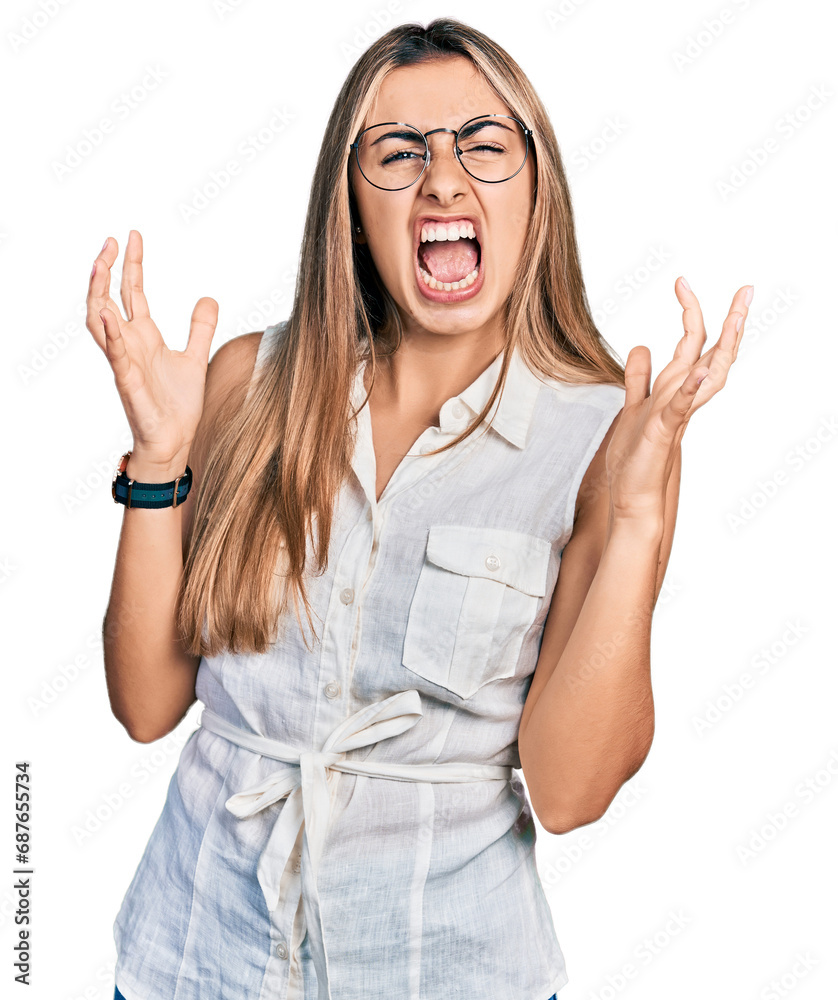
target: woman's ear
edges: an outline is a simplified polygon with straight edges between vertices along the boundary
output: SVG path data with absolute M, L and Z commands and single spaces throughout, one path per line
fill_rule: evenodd
M 366 243 L 366 238 L 363 231 L 354 195 L 350 187 L 349 203 L 350 209 L 350 222 L 352 229 L 352 236 L 353 242 L 360 244 Z
M 366 240 L 357 210 L 353 203 L 350 207 L 350 221 L 352 229 L 352 237 L 354 242 L 360 244 L 366 243 Z

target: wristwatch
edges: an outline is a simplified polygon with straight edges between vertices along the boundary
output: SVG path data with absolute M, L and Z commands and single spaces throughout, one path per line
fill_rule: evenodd
M 175 507 L 181 504 L 189 492 L 192 482 L 192 473 L 188 464 L 184 474 L 167 483 L 158 484 L 138 482 L 129 478 L 125 471 L 132 452 L 128 451 L 122 457 L 112 479 L 112 496 L 115 503 L 121 503 L 130 508 L 152 508 Z

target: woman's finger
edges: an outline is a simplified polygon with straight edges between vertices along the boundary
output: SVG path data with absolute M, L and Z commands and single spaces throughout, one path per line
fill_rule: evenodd
M 99 314 L 103 308 L 108 307 L 115 317 L 120 317 L 119 307 L 109 295 L 110 279 L 110 269 L 117 256 L 118 246 L 115 240 L 108 238 L 99 254 L 95 259 L 89 282 L 87 301 L 86 325 L 102 350 L 106 350 L 105 332 Z
M 699 390 L 702 384 L 709 375 L 708 366 L 700 366 L 690 370 L 679 387 L 661 411 L 660 418 L 667 433 L 671 437 L 678 436 L 694 410 L 703 404 L 699 400 Z
M 709 369 L 709 380 L 712 386 L 712 394 L 719 390 L 725 385 L 728 372 L 735 358 L 735 348 L 744 326 L 744 314 L 737 312 L 731 312 L 725 320 L 720 337 L 707 360 L 702 362 L 702 366 Z M 706 401 L 709 396 L 704 397 L 699 405 Z
M 148 317 L 150 314 L 143 288 L 143 273 L 142 268 L 143 246 L 141 234 L 136 230 L 130 230 L 126 247 L 123 264 L 121 284 L 121 297 L 126 316 L 129 321 L 139 317 Z
M 725 320 L 719 340 L 709 352 L 707 360 L 702 360 L 690 370 L 679 388 L 662 411 L 662 420 L 668 432 L 673 433 L 691 417 L 693 412 L 702 406 L 725 385 L 728 372 L 734 360 L 734 350 L 741 328 L 737 330 L 738 321 L 745 319 L 741 313 L 731 312 Z
M 679 277 L 675 284 L 676 295 L 683 309 L 682 319 L 684 335 L 676 347 L 673 357 L 690 365 L 695 363 L 707 338 L 703 315 L 696 295 L 687 285 L 686 281 L 683 277 Z
M 121 333 L 120 323 L 117 317 L 109 307 L 105 307 L 100 312 L 100 320 L 102 324 L 105 337 L 105 351 L 117 382 L 126 378 L 130 367 L 130 363 L 124 340 Z
M 732 349 L 732 355 L 731 364 L 738 354 L 738 348 L 742 338 L 750 304 L 753 296 L 753 286 L 742 286 L 734 295 L 728 315 L 723 324 L 719 340 L 698 359 L 698 363 L 711 366 L 716 351 L 725 335 L 725 331 L 732 325 L 734 329 L 734 335 L 732 343 L 728 337 L 727 346 Z M 740 316 L 742 321 L 737 330 L 736 328 Z
M 738 349 L 741 342 L 751 302 L 753 298 L 754 290 L 752 285 L 747 285 L 741 287 L 734 295 L 729 312 L 729 316 L 735 312 L 741 314 L 743 318 L 741 326 L 738 330 L 733 348 L 733 360 L 735 360 L 738 354 Z

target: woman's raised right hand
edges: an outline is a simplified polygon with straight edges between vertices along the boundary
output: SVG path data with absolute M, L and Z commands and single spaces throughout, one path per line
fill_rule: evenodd
M 143 289 L 142 260 L 143 252 L 142 237 L 138 231 L 130 230 L 122 270 L 120 295 L 127 318 L 123 318 L 117 305 L 109 295 L 111 269 L 119 253 L 116 239 L 108 238 L 95 261 L 88 290 L 86 325 L 111 365 L 115 381 L 134 439 L 134 450 L 141 454 L 144 463 L 166 467 L 187 455 L 202 414 L 210 348 L 218 317 L 218 303 L 208 296 L 199 299 L 193 310 L 187 346 L 184 351 L 169 350 L 151 316 Z

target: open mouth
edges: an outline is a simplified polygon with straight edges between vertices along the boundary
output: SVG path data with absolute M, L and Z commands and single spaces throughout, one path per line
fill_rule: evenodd
M 430 221 L 421 226 L 416 253 L 416 270 L 421 289 L 426 296 L 437 300 L 458 301 L 471 291 L 477 291 L 476 285 L 480 283 L 482 255 L 480 243 L 472 223 L 468 220 L 456 220 L 449 223 Z

